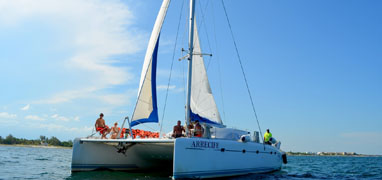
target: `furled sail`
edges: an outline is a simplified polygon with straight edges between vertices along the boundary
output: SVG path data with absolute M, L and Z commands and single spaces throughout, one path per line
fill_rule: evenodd
M 140 84 L 138 92 L 138 96 L 135 108 L 133 114 L 131 122 L 131 127 L 137 125 L 141 123 L 154 122 L 158 122 L 157 98 L 156 95 L 156 73 L 157 57 L 159 41 L 160 33 L 162 25 L 164 21 L 169 4 L 170 0 L 164 0 L 163 2 L 155 23 L 150 39 L 146 53 L 141 75 Z
M 191 113 L 190 115 L 191 121 L 197 121 L 209 124 L 213 126 L 224 127 L 213 96 L 212 93 L 207 75 L 206 69 L 204 64 L 204 60 L 202 55 L 197 28 L 195 22 L 194 31 L 194 49 L 192 63 L 192 69 L 191 92 Z

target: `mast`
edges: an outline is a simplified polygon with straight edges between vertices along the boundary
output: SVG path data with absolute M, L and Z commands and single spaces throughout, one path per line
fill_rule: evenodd
M 194 0 L 190 0 L 190 6 L 189 33 L 189 45 L 188 70 L 187 90 L 186 112 L 186 132 L 188 135 L 189 131 L 188 126 L 191 122 L 190 116 L 191 112 L 190 106 L 191 98 L 191 88 L 192 68 L 192 62 L 193 52 L 194 32 L 194 16 L 195 6 L 195 2 Z

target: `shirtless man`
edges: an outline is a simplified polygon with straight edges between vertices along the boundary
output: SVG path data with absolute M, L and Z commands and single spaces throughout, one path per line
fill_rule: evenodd
M 181 133 L 186 131 L 185 130 L 183 126 L 181 126 L 181 121 L 179 120 L 178 119 L 177 124 L 178 125 L 174 126 L 173 131 L 173 135 L 171 135 L 175 138 L 182 137 L 185 136 Z
M 111 134 L 112 132 L 111 137 L 111 139 L 116 139 L 118 135 L 120 128 L 119 129 L 117 125 L 118 125 L 117 121 L 111 129 Z
M 97 119 L 95 125 L 96 130 L 97 132 L 99 131 L 102 135 L 101 139 L 105 139 L 103 138 L 107 139 L 106 136 L 109 132 L 110 134 L 110 130 L 111 130 L 105 123 L 105 119 L 104 121 L 103 117 L 104 116 L 102 112 L 100 115 L 100 118 Z

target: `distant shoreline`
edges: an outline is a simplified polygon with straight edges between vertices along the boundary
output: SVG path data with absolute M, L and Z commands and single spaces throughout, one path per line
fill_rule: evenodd
M 73 142 L 71 140 L 67 141 L 61 141 L 57 138 L 53 136 L 50 138 L 42 135 L 41 134 L 39 139 L 33 139 L 29 140 L 24 138 L 17 138 L 10 134 L 4 138 L 0 136 L 0 144 L 5 145 L 27 146 L 30 147 L 45 147 L 49 148 L 62 147 L 71 147 L 73 146 Z
M 326 155 L 308 154 L 299 153 L 291 152 L 293 153 L 287 152 L 287 155 L 290 156 L 317 156 L 338 157 L 382 157 L 382 155 L 367 155 L 363 154 L 351 155 Z M 57 146 L 49 145 L 35 145 L 17 144 L 0 144 L 0 146 L 6 146 L 23 147 L 41 148 L 59 149 L 72 149 L 72 147 Z
M 339 157 L 382 157 L 382 155 L 367 155 L 363 154 L 351 155 L 325 155 L 309 154 L 297 153 L 291 152 L 293 153 L 287 152 L 287 155 L 290 156 L 317 156 Z M 36 145 L 18 144 L 0 144 L 0 146 L 6 146 L 23 147 L 41 148 L 59 149 L 72 149 L 72 147 L 57 146 L 49 145 Z
M 27 147 L 40 148 L 44 148 L 59 149 L 72 149 L 72 147 L 56 146 L 50 145 L 44 146 L 46 145 L 34 145 L 18 144 L 0 144 L 0 146 L 8 146 L 23 147 Z

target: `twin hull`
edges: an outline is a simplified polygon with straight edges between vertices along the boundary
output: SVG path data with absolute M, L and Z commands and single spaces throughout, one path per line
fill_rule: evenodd
M 103 140 L 75 139 L 73 144 L 72 171 L 87 171 L 103 169 L 120 170 L 148 171 L 151 169 L 157 170 L 165 168 L 172 170 L 173 178 L 196 178 L 217 177 L 276 171 L 280 169 L 282 164 L 282 152 L 278 149 L 272 146 L 251 142 L 242 142 L 229 140 L 215 139 L 191 138 L 179 138 L 172 140 L 159 139 L 151 140 L 147 139 L 139 140 Z

